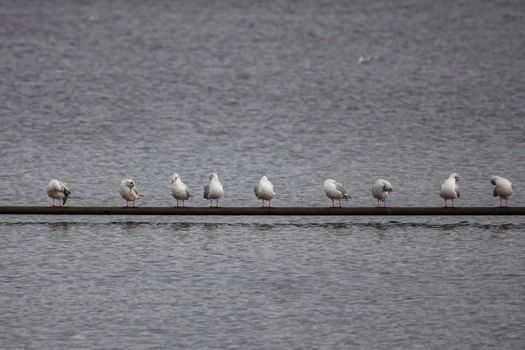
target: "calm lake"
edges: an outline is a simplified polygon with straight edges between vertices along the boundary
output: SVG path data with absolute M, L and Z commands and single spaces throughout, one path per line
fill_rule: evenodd
M 273 206 L 330 206 L 321 186 L 328 177 L 343 181 L 353 198 L 345 206 L 375 206 L 370 190 L 376 178 L 387 178 L 394 186 L 389 206 L 442 206 L 438 185 L 453 172 L 460 174 L 461 206 L 497 206 L 500 202 L 492 196 L 491 175 L 505 176 L 514 183 L 510 206 L 525 206 L 525 19 L 525 3 L 518 1 L 269 1 L 34 1 L 1 1 L 0 6 L 0 205 L 51 205 L 44 188 L 52 177 L 68 183 L 73 191 L 68 206 L 123 206 L 117 187 L 124 177 L 134 178 L 144 198 L 136 203 L 141 206 L 171 206 L 170 177 L 176 171 L 190 187 L 189 206 L 208 206 L 201 193 L 211 171 L 218 174 L 226 192 L 221 206 L 259 206 L 251 188 L 266 174 L 278 190 Z M 278 349 L 519 349 L 525 347 L 525 217 L 79 217 L 1 216 L 0 225 L 0 349 L 152 349 L 197 348 Z

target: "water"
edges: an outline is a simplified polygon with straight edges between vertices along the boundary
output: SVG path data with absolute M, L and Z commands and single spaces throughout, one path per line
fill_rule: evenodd
M 349 206 L 374 206 L 369 189 L 377 177 L 388 178 L 394 186 L 390 206 L 441 206 L 437 188 L 452 171 L 461 174 L 461 206 L 496 206 L 488 178 L 495 174 L 512 179 L 515 193 L 508 202 L 515 207 L 525 205 L 522 188 L 524 170 L 525 33 L 524 6 L 519 0 L 494 3 L 410 1 L 247 2 L 5 1 L 0 4 L 0 160 L 0 204 L 5 205 L 49 205 L 44 186 L 55 176 L 73 187 L 70 205 L 123 205 L 117 190 L 122 177 L 133 177 L 144 195 L 141 206 L 170 206 L 169 176 L 178 171 L 195 195 L 187 205 L 206 206 L 200 194 L 210 172 L 218 172 L 226 190 L 223 206 L 255 206 L 252 188 L 261 175 L 268 175 L 279 191 L 273 206 L 328 206 L 329 202 L 322 192 L 322 181 L 330 176 L 345 183 L 353 198 Z M 524 344 L 524 218 L 384 218 L 76 217 L 3 217 L 0 223 L 0 348 L 5 349 L 32 348 L 308 348 L 522 348 Z M 371 63 L 358 64 L 359 56 L 372 57 Z

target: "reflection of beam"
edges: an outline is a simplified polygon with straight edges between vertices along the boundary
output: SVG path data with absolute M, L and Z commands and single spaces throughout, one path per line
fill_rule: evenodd
M 337 208 L 315 207 L 274 207 L 270 208 L 248 207 L 221 207 L 217 208 L 197 207 L 174 208 L 170 207 L 136 207 L 132 208 L 122 207 L 53 207 L 22 206 L 0 206 L 0 214 L 47 215 L 243 215 L 247 216 L 260 215 L 300 215 L 317 216 L 334 215 L 338 216 L 355 215 L 375 216 L 390 215 L 410 216 L 415 215 L 525 215 L 525 207 L 511 207 L 507 208 L 491 207 L 458 207 L 452 208 L 430 207 L 397 207 L 379 208 L 349 207 Z

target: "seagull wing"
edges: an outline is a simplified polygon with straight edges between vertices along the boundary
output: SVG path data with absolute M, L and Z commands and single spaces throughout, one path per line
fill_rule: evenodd
M 208 199 L 209 191 L 209 185 L 205 185 L 204 187 L 204 191 L 203 198 Z
M 63 204 L 65 205 L 71 192 L 67 185 L 66 184 L 61 182 L 60 184 L 62 187 L 62 192 L 64 193 L 65 197 L 63 199 Z
M 336 190 L 339 191 L 343 194 L 343 198 L 351 198 L 344 187 L 343 184 L 339 183 L 340 182 L 335 182 Z
M 131 190 L 131 192 L 137 196 L 138 197 L 143 197 L 136 191 L 138 190 L 134 187 L 132 187 Z

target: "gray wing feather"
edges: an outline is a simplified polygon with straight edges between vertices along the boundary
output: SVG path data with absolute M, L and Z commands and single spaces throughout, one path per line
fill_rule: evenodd
M 209 185 L 205 185 L 204 188 L 204 193 L 203 197 L 206 199 L 208 199 L 209 191 Z
M 344 187 L 341 183 L 337 182 L 335 182 L 336 188 L 337 190 L 341 192 L 346 193 L 346 191 Z
M 258 185 L 254 186 L 254 189 L 253 189 L 256 196 L 258 197 L 259 196 L 258 189 Z
M 342 184 L 338 182 L 335 182 L 336 190 L 340 191 L 341 193 L 342 191 L 343 197 L 349 197 L 349 196 L 346 190 Z
M 493 196 L 496 197 L 498 196 L 497 192 L 497 188 L 495 187 L 493 191 Z
M 69 188 L 68 188 L 66 184 L 62 183 L 61 184 L 63 188 L 63 191 L 65 196 L 63 200 L 63 204 L 65 205 L 69 197 L 71 192 Z
M 141 197 L 141 195 L 139 195 L 136 189 L 134 188 L 136 187 L 132 187 L 131 190 L 133 193 L 139 197 Z

